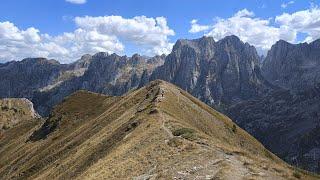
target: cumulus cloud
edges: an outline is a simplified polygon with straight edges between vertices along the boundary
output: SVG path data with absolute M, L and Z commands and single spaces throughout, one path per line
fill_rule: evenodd
M 166 53 L 170 53 L 173 44 L 169 42 L 168 36 L 174 35 L 174 31 L 168 27 L 165 17 L 149 18 L 142 16 L 138 16 L 131 19 L 126 19 L 120 16 L 111 16 L 91 17 L 87 16 L 85 17 L 77 17 L 74 19 L 77 29 L 72 32 L 68 32 L 55 36 L 51 36 L 47 34 L 40 33 L 38 29 L 31 27 L 25 30 L 20 29 L 10 22 L 0 22 L 0 61 L 19 60 L 28 57 L 42 57 L 53 58 L 65 63 L 73 61 L 87 53 L 105 52 L 122 54 L 125 49 L 125 43 L 130 43 L 134 44 L 141 50 L 139 53 L 150 55 Z
M 231 35 L 237 35 L 242 41 L 247 42 L 253 45 L 257 48 L 258 52 L 265 54 L 275 42 L 281 39 L 288 41 L 292 43 L 297 43 L 301 41 L 296 38 L 299 33 L 307 34 L 307 37 L 303 41 L 309 42 L 314 40 L 320 37 L 320 9 L 314 6 L 309 9 L 296 12 L 291 14 L 285 13 L 274 18 L 265 19 L 257 18 L 254 13 L 245 9 L 241 10 L 236 13 L 231 17 L 226 19 L 218 18 L 213 24 L 209 25 L 196 25 L 208 27 L 205 30 L 209 30 L 209 32 L 204 32 L 204 30 L 194 31 L 191 32 L 203 32 L 205 35 L 214 37 L 217 40 L 221 39 L 226 36 Z M 190 33 L 193 28 L 193 23 L 197 23 L 196 21 L 191 24 Z
M 75 4 L 85 4 L 86 2 L 86 0 L 66 0 L 66 2 L 67 2 Z
M 286 29 L 277 28 L 270 25 L 270 19 L 264 19 L 256 18 L 254 13 L 245 9 L 239 11 L 231 17 L 226 19 L 218 18 L 214 24 L 210 26 L 210 31 L 204 35 L 215 37 L 213 38 L 217 40 L 224 38 L 224 37 L 230 35 L 237 35 L 241 40 L 249 43 L 255 46 L 261 53 L 265 53 L 276 41 L 280 39 L 284 39 L 289 41 L 293 41 L 295 37 L 295 34 L 291 32 L 287 33 L 290 30 Z
M 290 5 L 296 3 L 294 1 L 290 1 L 286 3 L 285 2 L 281 4 L 281 8 L 285 9 L 286 8 Z
M 196 22 L 198 22 L 198 20 L 194 19 L 190 22 L 191 24 L 191 29 L 188 31 L 191 33 L 197 33 L 202 31 L 206 31 L 206 30 L 210 29 L 210 26 L 206 25 L 200 25 Z
M 75 20 L 76 23 L 79 27 L 88 31 L 95 31 L 100 34 L 104 34 L 113 35 L 125 41 L 128 41 L 140 46 L 145 53 L 150 54 L 161 54 L 165 53 L 166 54 L 170 52 L 172 45 L 169 41 L 168 36 L 172 36 L 175 34 L 173 30 L 168 27 L 166 19 L 164 17 L 150 18 L 143 16 L 138 16 L 131 19 L 126 19 L 120 16 L 107 16 L 93 17 L 88 16 L 84 17 L 76 17 Z
M 316 6 L 314 6 L 309 9 L 296 12 L 292 13 L 293 14 L 284 13 L 280 16 L 276 16 L 275 21 L 283 27 L 288 28 L 286 29 L 291 29 L 292 31 L 304 33 L 308 35 L 304 41 L 310 42 L 311 41 L 318 39 L 320 36 L 320 9 Z

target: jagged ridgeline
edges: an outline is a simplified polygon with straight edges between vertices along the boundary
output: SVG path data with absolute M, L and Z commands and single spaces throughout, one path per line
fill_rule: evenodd
M 262 73 L 265 78 L 272 83 L 282 88 L 258 98 L 253 99 L 249 101 L 245 101 L 230 107 L 227 114 L 242 127 L 255 137 L 274 153 L 291 164 L 315 172 L 320 172 L 320 138 L 319 134 L 320 126 L 320 53 L 320 39 L 310 43 L 293 44 L 280 40 L 274 45 L 268 53 L 262 67 Z
M 134 88 L 141 87 L 151 80 L 162 79 L 173 83 L 186 90 L 203 101 L 210 105 L 220 108 L 239 101 L 255 97 L 270 89 L 269 86 L 260 74 L 259 61 L 259 57 L 254 47 L 242 42 L 237 36 L 229 36 L 215 43 L 212 37 L 205 37 L 193 40 L 178 40 L 174 47 L 172 52 L 167 56 L 156 56 L 151 58 L 137 55 L 131 57 L 121 56 L 114 54 L 99 53 L 93 56 L 85 55 L 81 59 L 70 65 L 60 64 L 56 61 L 43 59 L 26 59 L 20 62 L 10 62 L 0 67 L 0 72 L 7 75 L 1 77 L 0 81 L 3 85 L 0 89 L 0 97 L 27 97 L 33 101 L 38 112 L 43 115 L 47 115 L 55 104 L 61 102 L 63 98 L 80 89 L 84 89 L 96 92 L 112 95 L 121 95 Z
M 48 116 L 53 107 L 61 102 L 64 98 L 81 89 L 108 95 L 121 95 L 143 86 L 156 79 L 162 79 L 178 86 L 212 107 L 230 116 L 233 120 L 259 140 L 268 148 L 283 159 L 292 164 L 311 171 L 320 172 L 320 140 L 318 135 L 320 102 L 319 98 L 320 60 L 319 40 L 309 43 L 293 44 L 280 40 L 273 46 L 265 58 L 259 57 L 254 47 L 241 41 L 237 36 L 228 36 L 216 42 L 212 37 L 204 37 L 192 40 L 181 39 L 176 42 L 171 53 L 166 55 L 151 57 L 140 56 L 136 54 L 130 57 L 104 53 L 98 53 L 94 55 L 85 55 L 79 60 L 71 64 L 61 64 L 57 61 L 40 58 L 30 58 L 15 62 L 0 64 L 0 97 L 24 97 L 30 99 L 34 104 L 36 110 L 44 117 Z
M 317 179 L 318 177 L 292 167 L 285 163 L 263 147 L 259 142 L 235 124 L 226 116 L 216 111 L 181 89 L 171 84 L 157 80 L 140 89 L 132 91 L 122 96 L 108 96 L 85 91 L 77 91 L 56 106 L 49 117 L 43 122 L 33 119 L 19 123 L 4 131 L 0 143 L 0 179 L 7 179 L 153 179 L 171 179 L 175 178 L 186 179 L 279 179 Z

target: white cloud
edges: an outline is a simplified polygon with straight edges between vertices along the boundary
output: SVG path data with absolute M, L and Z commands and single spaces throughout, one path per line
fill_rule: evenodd
M 281 4 L 281 8 L 285 9 L 286 8 L 290 5 L 296 3 L 294 1 L 290 1 L 286 3 L 285 2 Z
M 168 36 L 174 35 L 174 31 L 167 26 L 167 22 L 164 17 L 150 18 L 143 16 L 138 16 L 131 19 L 126 19 L 120 16 L 87 17 L 76 17 L 75 22 L 78 28 L 72 32 L 68 32 L 55 36 L 51 36 L 47 34 L 41 34 L 39 30 L 33 27 L 23 30 L 20 29 L 10 22 L 0 22 L 0 61 L 19 60 L 28 57 L 42 57 L 53 58 L 65 63 L 73 61 L 87 53 L 94 53 L 102 51 L 111 53 L 116 52 L 122 54 L 125 48 L 124 43 L 131 43 L 141 50 L 139 53 L 144 53 L 148 55 L 167 53 L 171 51 L 173 44 L 169 42 Z
M 247 10 L 247 9 L 243 9 L 239 11 L 233 16 L 240 17 L 253 17 L 256 15 L 252 12 Z
M 303 41 L 307 41 L 310 42 L 310 41 L 318 39 L 320 36 L 320 10 L 317 6 L 313 6 L 309 9 L 295 12 L 291 14 L 285 13 L 279 16 L 276 16 L 275 21 L 283 27 L 285 27 L 292 30 L 292 31 L 304 33 L 308 35 L 306 39 Z
M 215 37 L 213 39 L 219 40 L 229 35 L 234 35 L 238 36 L 241 40 L 249 43 L 255 46 L 260 53 L 266 53 L 269 48 L 279 39 L 284 39 L 292 42 L 295 38 L 295 34 L 287 29 L 283 28 L 277 28 L 270 25 L 270 19 L 264 19 L 256 18 L 254 13 L 245 9 L 239 11 L 231 17 L 226 19 L 218 18 L 216 22 L 212 25 L 210 25 L 210 31 L 204 35 Z
M 242 41 L 247 42 L 255 46 L 260 53 L 266 53 L 275 42 L 281 39 L 288 41 L 292 43 L 302 42 L 296 38 L 299 33 L 307 34 L 307 37 L 302 41 L 309 42 L 313 41 L 320 37 L 320 10 L 317 6 L 313 6 L 309 9 L 300 11 L 291 14 L 285 13 L 276 17 L 275 19 L 271 18 L 267 19 L 256 18 L 254 13 L 245 9 L 241 10 L 235 14 L 231 17 L 226 19 L 218 18 L 213 24 L 209 25 L 198 25 L 208 27 L 209 31 L 205 35 L 214 37 L 217 40 L 221 39 L 229 35 L 235 35 L 239 37 Z M 193 28 L 194 23 L 198 23 L 196 21 L 191 22 L 191 26 L 190 33 Z M 201 33 L 201 30 L 197 31 Z
M 76 24 L 81 28 L 90 31 L 94 30 L 101 34 L 106 34 L 113 35 L 125 41 L 131 42 L 138 45 L 142 47 L 142 51 L 146 52 L 148 54 L 156 54 L 169 53 L 172 45 L 169 41 L 168 36 L 172 36 L 175 34 L 173 30 L 168 27 L 166 19 L 164 17 L 150 18 L 143 16 L 138 16 L 131 19 L 126 19 L 120 16 L 107 16 L 93 17 L 88 16 L 84 17 L 76 17 L 75 20 Z
M 209 28 L 210 30 L 210 26 L 204 25 L 200 25 L 196 22 L 198 22 L 198 20 L 194 19 L 190 22 L 191 24 L 191 29 L 188 31 L 191 33 L 196 33 L 208 30 Z
M 75 4 L 85 4 L 86 2 L 86 0 L 66 0 L 66 2 L 67 2 Z

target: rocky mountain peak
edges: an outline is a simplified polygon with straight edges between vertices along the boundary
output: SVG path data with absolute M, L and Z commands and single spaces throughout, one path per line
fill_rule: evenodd
M 316 40 L 309 44 L 316 48 L 320 48 L 320 39 L 318 39 Z
M 205 46 L 208 45 L 216 43 L 215 42 L 214 38 L 211 36 L 205 36 L 201 37 L 202 38 L 192 40 L 192 41 L 197 42 L 201 45 Z
M 141 54 L 136 53 L 134 54 L 133 54 L 131 58 L 133 59 L 142 58 L 144 56 L 139 55 Z
M 26 58 L 22 60 L 21 63 L 28 64 L 49 64 L 56 65 L 60 65 L 60 62 L 56 60 L 52 59 L 49 60 L 45 58 Z
M 308 43 L 292 44 L 282 40 L 279 40 L 276 44 L 272 46 L 266 57 L 262 67 L 262 72 L 265 77 L 271 82 L 275 84 L 284 88 L 294 89 L 297 90 L 312 86 L 317 83 L 320 76 L 320 54 L 319 49 L 320 41 L 318 40 L 313 42 L 309 44 Z
M 140 63 L 140 62 L 148 60 L 147 59 L 147 58 L 142 56 L 138 54 L 134 54 L 130 59 L 134 65 L 135 64 Z
M 178 40 L 174 47 L 172 53 L 167 56 L 164 65 L 156 69 L 154 73 L 151 75 L 151 79 L 162 79 L 173 83 L 211 105 L 219 105 L 223 102 L 228 103 L 255 96 L 260 93 L 265 86 L 259 75 L 255 68 L 259 68 L 259 57 L 254 47 L 248 44 L 243 43 L 237 36 L 229 36 L 219 41 L 215 42 L 212 37 L 204 37 L 193 40 Z
M 220 40 L 221 41 L 225 41 L 233 43 L 243 43 L 238 36 L 234 35 L 229 35 L 231 36 L 227 36 Z
M 178 39 L 173 48 L 173 51 L 181 49 L 184 46 L 189 47 L 195 49 L 205 48 L 209 46 L 212 46 L 215 42 L 213 38 L 213 37 L 208 36 L 204 36 L 198 39 L 189 40 L 187 39 Z
M 84 54 L 86 55 L 81 56 L 81 58 L 75 62 L 71 64 L 70 68 L 71 66 L 74 69 L 88 68 L 92 60 L 92 57 L 94 57 L 89 54 Z
M 93 58 L 104 58 L 108 56 L 109 54 L 106 52 L 99 52 L 95 54 L 94 53 Z

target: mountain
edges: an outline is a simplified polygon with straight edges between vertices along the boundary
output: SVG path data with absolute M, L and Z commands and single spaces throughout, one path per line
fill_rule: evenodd
M 43 58 L 27 58 L 20 61 L 14 61 L 3 64 L 0 65 L 0 71 L 1 75 L 0 80 L 0 97 L 4 98 L 7 97 L 24 97 L 30 99 L 32 99 L 34 92 L 40 91 L 44 91 L 49 90 L 57 86 L 63 82 L 74 77 L 81 76 L 88 67 L 90 63 L 90 58 L 87 54 L 79 60 L 71 64 L 61 64 L 55 60 L 50 60 Z
M 46 86 L 52 83 L 54 83 L 54 79 L 58 78 L 59 75 L 64 67 L 57 61 L 53 60 L 49 60 L 42 58 L 28 58 L 21 61 L 16 62 L 16 61 L 9 62 L 0 66 L 0 70 L 1 74 L 0 79 L 0 97 L 4 98 L 5 97 L 24 97 L 28 98 L 32 97 L 33 91 L 37 90 Z
M 111 95 L 122 95 L 130 90 L 138 87 L 143 75 L 149 74 L 158 66 L 162 65 L 165 56 L 157 56 L 150 58 L 144 57 L 136 54 L 131 57 L 121 56 L 114 54 L 109 54 L 100 52 L 92 56 L 90 60 L 90 64 L 81 76 L 76 76 L 64 81 L 57 86 L 46 90 L 35 93 L 32 98 L 36 108 L 40 113 L 46 115 L 49 113 L 53 106 L 59 103 L 67 96 L 78 90 L 83 89 L 95 92 Z
M 121 95 L 135 88 L 143 86 L 150 81 L 157 79 L 162 79 L 175 84 L 212 106 L 216 107 L 222 110 L 226 107 L 240 101 L 256 97 L 270 90 L 270 86 L 260 73 L 259 61 L 259 57 L 254 47 L 242 42 L 237 36 L 228 36 L 221 40 L 216 42 L 210 37 L 203 37 L 199 39 L 189 40 L 178 40 L 174 46 L 172 52 L 167 56 L 157 56 L 149 58 L 135 54 L 131 57 L 123 56 L 119 56 L 115 54 L 99 53 L 92 56 L 88 55 L 84 55 L 81 59 L 71 64 L 60 64 L 54 60 L 49 60 L 41 58 L 33 59 L 27 59 L 20 61 L 0 65 L 0 73 L 7 75 L 0 78 L 2 86 L 0 86 L 0 97 L 25 97 L 32 100 L 37 111 L 44 116 L 48 115 L 53 106 L 61 102 L 63 98 L 78 90 L 83 89 L 95 92 L 111 95 Z
M 317 93 L 319 69 L 318 61 L 320 40 L 313 42 L 294 45 L 283 41 L 277 42 L 268 53 L 266 58 L 259 57 L 254 47 L 241 41 L 235 36 L 228 36 L 218 41 L 208 37 L 191 40 L 181 39 L 176 42 L 171 53 L 166 56 L 145 57 L 136 54 L 130 57 L 104 53 L 98 53 L 94 55 L 85 55 L 79 60 L 71 64 L 61 64 L 54 60 L 49 60 L 41 58 L 30 58 L 15 62 L 0 64 L 0 73 L 4 75 L 0 77 L 0 97 L 24 97 L 30 99 L 34 104 L 35 109 L 43 116 L 48 116 L 53 107 L 62 102 L 64 98 L 81 89 L 109 95 L 121 95 L 143 86 L 156 79 L 161 79 L 173 83 L 202 101 L 233 118 L 240 126 L 251 133 L 272 151 L 290 163 L 315 172 L 319 172 L 318 157 L 320 156 L 318 143 L 317 128 L 319 105 Z M 288 142 L 294 142 L 293 146 Z
M 36 118 L 40 118 L 40 116 L 34 110 L 32 102 L 24 98 L 18 99 L 20 98 L 8 98 L 4 99 L 0 99 L 0 134 L 2 130 L 5 130 L 11 128 L 17 124 L 23 121 L 25 121 Z
M 199 39 L 189 40 L 178 40 L 174 46 L 172 52 L 166 58 L 164 65 L 157 68 L 152 74 L 150 80 L 161 79 L 172 83 L 191 93 L 196 97 L 210 105 L 219 107 L 255 97 L 267 91 L 269 86 L 261 75 L 259 65 L 259 57 L 255 48 L 247 43 L 243 43 L 237 36 L 228 36 L 217 42 L 211 37 L 203 37 Z
M 226 112 L 239 126 L 243 128 L 255 137 L 274 153 L 291 164 L 315 172 L 320 172 L 320 141 L 319 130 L 320 124 L 319 117 L 320 103 L 319 99 L 320 87 L 319 81 L 320 69 L 320 54 L 319 50 L 320 46 L 320 40 L 316 40 L 310 44 L 306 43 L 294 45 L 281 40 L 272 46 L 262 66 L 262 73 L 265 78 L 276 86 L 280 86 L 282 88 L 273 91 L 262 96 L 248 101 L 244 101 L 230 107 Z
M 315 179 L 320 177 L 309 174 L 304 171 L 290 167 L 267 150 L 256 140 L 236 125 L 227 117 L 211 108 L 181 89 L 163 81 L 154 81 L 144 87 L 121 96 L 115 97 L 98 94 L 85 91 L 79 91 L 66 98 L 62 103 L 55 107 L 48 119 L 43 123 L 28 121 L 18 126 L 8 129 L 0 141 L 0 179 L 130 179 L 196 179 L 285 179 L 290 178 Z
M 276 43 L 271 49 L 268 53 L 263 64 L 262 69 L 262 73 L 264 77 L 272 83 L 287 89 L 300 90 L 311 88 L 316 84 L 320 83 L 319 78 L 320 80 L 320 39 L 311 43 L 291 44 L 285 41 L 281 40 Z
M 0 64 L 0 74 L 3 74 L 0 78 L 0 98 L 13 97 L 28 98 L 33 102 L 36 109 L 41 115 L 47 116 L 54 105 L 58 104 L 63 98 L 80 89 L 86 89 L 91 91 L 114 95 L 121 95 L 134 88 L 139 86 L 143 73 L 147 75 L 151 73 L 155 67 L 163 64 L 165 56 L 145 57 L 136 54 L 131 57 L 123 56 L 119 56 L 115 54 L 109 54 L 100 52 L 94 55 L 83 55 L 80 59 L 73 63 L 69 64 L 61 64 L 55 60 L 50 60 L 43 58 L 27 58 L 21 61 L 16 61 Z
M 309 90 L 297 93 L 293 93 L 288 90 L 277 91 L 269 94 L 264 97 L 249 101 L 245 101 L 230 107 L 228 111 L 229 117 L 233 118 L 237 124 L 255 137 L 274 153 L 289 163 L 314 172 L 320 172 L 320 143 L 319 139 L 320 121 L 319 116 L 320 102 L 320 86 Z

